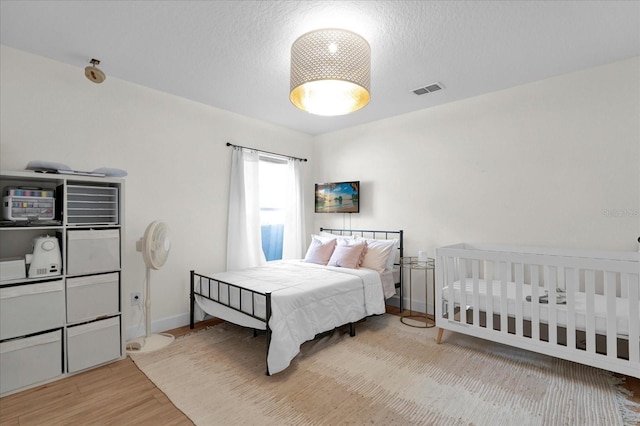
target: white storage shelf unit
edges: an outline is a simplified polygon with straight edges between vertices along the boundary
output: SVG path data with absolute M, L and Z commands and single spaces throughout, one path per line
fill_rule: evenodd
M 0 276 L 0 397 L 110 362 L 121 359 L 125 356 L 124 323 L 122 316 L 123 299 L 121 277 L 121 259 L 123 235 L 122 217 L 124 193 L 124 183 L 122 179 L 1 171 L 0 186 L 4 196 L 10 188 L 35 188 L 55 194 L 55 217 L 30 217 L 28 221 L 9 218 L 4 213 L 0 233 L 0 258 L 11 261 L 12 275 Z M 33 252 L 33 239 L 45 235 L 57 237 L 62 255 L 62 274 L 34 278 L 28 276 L 28 266 L 23 277 L 15 275 L 16 265 L 20 266 L 21 260 Z

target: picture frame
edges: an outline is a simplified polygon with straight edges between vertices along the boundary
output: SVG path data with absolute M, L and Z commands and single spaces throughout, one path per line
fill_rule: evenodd
M 315 184 L 315 213 L 360 213 L 360 181 L 346 181 L 343 182 L 319 183 Z

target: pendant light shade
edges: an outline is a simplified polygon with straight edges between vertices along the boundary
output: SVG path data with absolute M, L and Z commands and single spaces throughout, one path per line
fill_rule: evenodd
M 370 65 L 371 59 L 370 46 L 364 38 L 350 31 L 338 29 L 321 29 L 304 34 L 293 43 L 291 50 L 290 99 L 296 107 L 313 114 L 327 116 L 344 115 L 358 110 L 367 105 L 370 99 Z

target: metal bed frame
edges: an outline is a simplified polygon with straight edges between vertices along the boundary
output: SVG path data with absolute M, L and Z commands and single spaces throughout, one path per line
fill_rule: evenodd
M 190 330 L 195 327 L 195 311 L 196 295 L 202 297 L 245 315 L 265 324 L 266 340 L 266 353 L 268 357 L 271 340 L 271 331 L 269 325 L 269 321 L 271 317 L 271 292 L 259 292 L 201 274 L 191 270 L 190 275 Z M 328 232 L 342 236 L 359 236 L 363 238 L 378 238 L 384 234 L 384 239 L 393 239 L 396 234 L 399 240 L 398 249 L 401 260 L 403 253 L 403 231 L 348 230 L 324 228 L 320 227 L 320 231 Z M 266 311 L 264 317 L 256 315 L 255 297 L 264 298 Z M 394 285 L 400 289 L 400 310 L 402 310 L 402 268 L 399 268 L 399 282 Z M 237 307 L 231 305 L 231 289 L 237 290 L 239 303 Z M 242 306 L 243 294 L 250 295 L 251 307 Z M 348 323 L 350 337 L 355 336 L 355 323 Z M 196 292 L 195 285 L 197 279 L 200 283 L 200 292 Z M 213 286 L 217 287 L 217 298 L 213 297 L 212 290 Z M 221 300 L 221 293 L 226 293 L 226 302 Z M 206 294 L 201 290 L 206 286 L 208 293 Z M 221 292 L 222 286 L 226 286 L 226 292 Z M 257 334 L 257 330 L 253 328 L 254 338 Z M 267 362 L 266 374 L 270 375 Z M 400 267 L 399 262 L 393 264 Z

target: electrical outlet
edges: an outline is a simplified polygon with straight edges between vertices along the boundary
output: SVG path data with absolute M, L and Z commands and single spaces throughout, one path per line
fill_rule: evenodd
M 142 300 L 141 293 L 139 292 L 132 292 L 131 295 L 131 306 L 136 306 L 140 305 Z

